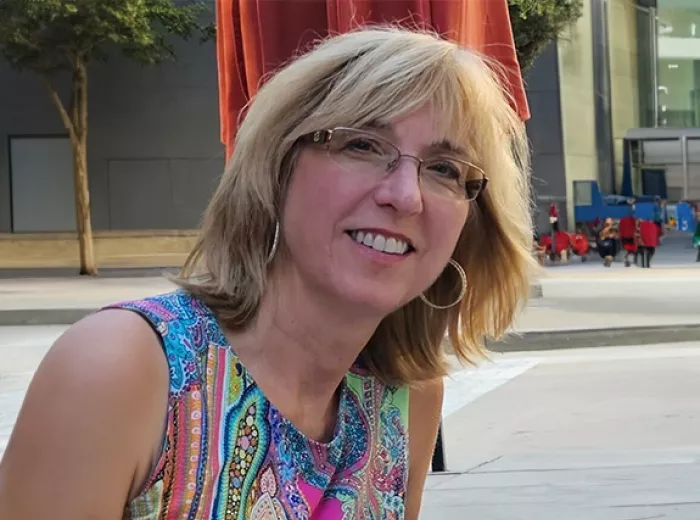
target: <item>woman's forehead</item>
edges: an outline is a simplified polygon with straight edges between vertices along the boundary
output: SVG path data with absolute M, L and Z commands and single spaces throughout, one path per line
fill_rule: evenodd
M 435 129 L 432 138 L 429 142 L 425 143 L 425 148 L 435 151 L 457 155 L 469 155 L 466 147 L 458 143 L 454 136 L 445 135 L 451 133 L 438 122 L 434 125 Z M 404 116 L 391 119 L 375 119 L 362 124 L 359 129 L 369 131 L 391 140 L 395 141 L 397 138 L 396 126 L 406 117 Z

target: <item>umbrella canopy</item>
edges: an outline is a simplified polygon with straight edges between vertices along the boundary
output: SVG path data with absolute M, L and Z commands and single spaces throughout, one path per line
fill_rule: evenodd
M 217 0 L 217 55 L 218 59 L 221 127 L 221 140 L 227 147 L 227 158 L 233 144 L 239 114 L 260 86 L 261 79 L 314 41 L 331 34 L 345 32 L 365 23 L 399 22 L 413 26 L 428 27 L 458 43 L 487 55 L 501 64 L 504 83 L 510 90 L 520 117 L 525 121 L 530 116 L 516 54 L 506 0 Z

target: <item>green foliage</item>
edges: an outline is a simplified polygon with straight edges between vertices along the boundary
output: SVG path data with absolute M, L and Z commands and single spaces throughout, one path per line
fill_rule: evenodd
M 582 0 L 508 0 L 510 17 L 513 29 L 518 59 L 523 70 L 529 69 L 537 57 L 550 43 L 558 38 L 565 28 L 575 23 L 582 16 L 583 4 Z
M 73 70 L 77 60 L 85 64 L 94 58 L 107 58 L 111 51 L 120 51 L 130 58 L 146 64 L 153 64 L 176 57 L 168 36 L 176 36 L 187 40 L 197 35 L 203 39 L 211 37 L 213 29 L 200 23 L 201 15 L 208 8 L 201 2 L 174 2 L 170 0 L 0 0 L 0 54 L 17 68 L 28 69 L 45 74 L 60 70 Z

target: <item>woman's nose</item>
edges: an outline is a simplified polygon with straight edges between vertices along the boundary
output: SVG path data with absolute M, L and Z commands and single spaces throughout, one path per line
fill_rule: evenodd
M 375 199 L 378 204 L 391 206 L 398 212 L 404 214 L 416 214 L 422 211 L 422 197 L 420 177 L 420 160 L 412 156 L 401 156 L 389 166 L 389 170 L 378 186 L 375 195 Z

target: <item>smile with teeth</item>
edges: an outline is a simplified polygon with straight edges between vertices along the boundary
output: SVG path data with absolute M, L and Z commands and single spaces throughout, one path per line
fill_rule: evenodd
M 411 248 L 407 242 L 393 237 L 386 237 L 378 233 L 358 231 L 358 230 L 349 232 L 350 236 L 358 243 L 378 251 L 385 253 L 397 255 L 405 255 Z

